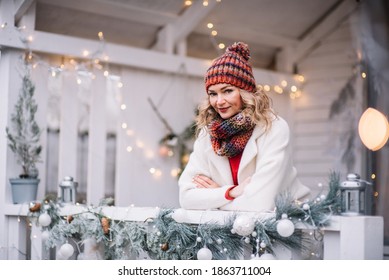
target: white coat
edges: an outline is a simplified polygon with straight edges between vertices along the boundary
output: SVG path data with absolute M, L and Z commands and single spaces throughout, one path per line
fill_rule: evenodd
M 292 162 L 289 127 L 286 121 L 280 117 L 273 120 L 271 129 L 266 133 L 262 126 L 257 125 L 243 152 L 238 172 L 238 183 L 251 176 L 251 182 L 246 186 L 242 195 L 232 200 L 227 200 L 225 196 L 226 190 L 233 185 L 233 181 L 228 158 L 216 155 L 212 147 L 209 134 L 205 132 L 200 134 L 194 144 L 194 149 L 190 156 L 188 163 L 178 181 L 180 189 L 179 194 L 180 207 L 187 209 L 207 210 L 212 209 L 239 211 L 274 211 L 276 195 L 287 189 L 294 198 L 300 199 L 309 195 L 309 188 L 305 186 L 298 180 L 296 170 Z M 199 188 L 192 182 L 192 178 L 199 174 L 207 176 L 219 184 L 220 188 Z

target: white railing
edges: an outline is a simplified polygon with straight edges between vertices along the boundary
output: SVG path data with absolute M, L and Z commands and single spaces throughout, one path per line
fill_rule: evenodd
M 324 234 L 323 241 L 323 259 L 327 260 L 344 259 L 383 259 L 383 218 L 378 216 L 355 216 L 351 217 L 339 216 L 333 216 L 329 225 L 323 229 Z M 5 205 L 6 221 L 5 227 L 8 231 L 7 244 L 1 248 L 3 250 L 2 254 L 7 259 L 45 259 L 56 258 L 46 250 L 42 242 L 41 229 L 33 223 L 29 224 L 26 218 L 28 213 L 28 204 L 23 205 Z M 108 206 L 103 208 L 104 214 L 115 220 L 136 221 L 144 221 L 148 218 L 157 216 L 159 208 L 121 207 L 110 207 Z M 222 223 L 234 212 L 209 210 L 207 211 L 197 211 L 192 210 L 186 211 L 185 222 L 192 224 L 200 224 L 210 222 Z M 61 215 L 70 215 L 76 213 L 80 213 L 86 206 L 79 206 L 72 205 L 61 208 Z M 297 225 L 297 229 L 306 229 L 306 225 Z M 248 214 L 256 215 L 259 213 L 245 213 Z

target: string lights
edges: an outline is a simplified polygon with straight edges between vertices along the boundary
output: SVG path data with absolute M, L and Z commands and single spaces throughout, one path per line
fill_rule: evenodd
M 272 92 L 278 94 L 284 94 L 284 93 L 289 95 L 290 99 L 295 99 L 300 98 L 302 94 L 302 90 L 297 86 L 301 86 L 304 83 L 305 79 L 303 75 L 294 75 L 295 84 L 288 86 L 288 82 L 286 80 L 282 80 L 279 84 L 271 85 L 265 84 L 261 85 L 265 92 Z M 226 44 L 223 42 L 218 42 L 217 38 L 219 33 L 216 28 L 216 26 L 213 22 L 209 22 L 205 25 L 210 31 L 210 39 L 213 44 L 219 53 L 226 48 Z M 208 1 L 203 1 L 203 6 L 208 6 Z M 222 0 L 216 0 L 219 4 Z

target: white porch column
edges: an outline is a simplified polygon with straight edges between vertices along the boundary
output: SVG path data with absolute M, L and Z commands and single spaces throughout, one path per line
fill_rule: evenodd
M 16 66 L 22 52 L 10 49 L 2 49 L 0 59 L 0 129 L 2 137 L 0 137 L 0 200 L 1 206 L 12 202 L 11 190 L 10 188 L 8 179 L 11 177 L 17 177 L 21 172 L 20 168 L 8 147 L 7 148 L 8 142 L 5 136 L 5 131 L 8 124 L 9 116 L 12 111 L 18 95 L 19 88 L 21 84 L 21 79 L 16 70 Z M 0 230 L 0 247 L 7 247 L 7 232 L 4 230 Z M 6 218 L 4 214 L 4 207 L 0 207 L 0 229 L 6 224 Z M 7 251 L 0 250 L 0 259 L 7 259 Z
M 339 259 L 348 260 L 360 260 L 364 259 L 371 260 L 383 260 L 383 244 L 384 240 L 383 235 L 383 217 L 377 216 L 357 216 L 353 217 L 339 216 L 334 216 L 332 220 L 331 225 L 328 229 L 325 229 L 324 238 L 324 259 L 329 260 L 335 260 Z

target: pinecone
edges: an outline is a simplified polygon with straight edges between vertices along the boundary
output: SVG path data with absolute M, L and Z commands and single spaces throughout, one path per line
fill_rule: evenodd
M 71 215 L 69 215 L 69 217 L 68 215 L 66 219 L 69 224 L 74 220 L 74 217 Z
M 102 218 L 101 219 L 101 223 L 104 234 L 108 234 L 109 232 L 110 226 L 110 222 L 108 218 L 104 217 Z
M 35 212 L 39 211 L 41 207 L 41 203 L 37 202 L 35 203 L 31 202 L 30 205 L 30 209 L 29 207 L 30 212 Z
M 161 246 L 161 250 L 163 251 L 167 251 L 169 249 L 169 245 L 166 241 L 166 243 L 163 243 Z

